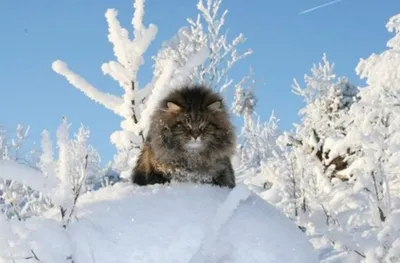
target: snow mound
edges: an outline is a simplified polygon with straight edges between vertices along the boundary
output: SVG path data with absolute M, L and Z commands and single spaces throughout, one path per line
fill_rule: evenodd
M 25 225 L 31 233 L 25 237 L 39 259 L 45 262 L 63 262 L 66 256 L 71 255 L 76 263 L 87 262 L 105 263 L 118 262 L 186 262 L 232 262 L 251 263 L 262 262 L 309 263 L 318 262 L 307 237 L 288 219 L 281 213 L 245 187 L 241 185 L 232 190 L 206 185 L 199 185 L 176 183 L 169 185 L 157 185 L 140 187 L 125 183 L 120 183 L 82 196 L 78 203 L 76 220 L 72 222 L 64 230 L 59 224 L 59 214 L 55 209 L 53 217 L 50 213 L 46 219 L 29 219 Z

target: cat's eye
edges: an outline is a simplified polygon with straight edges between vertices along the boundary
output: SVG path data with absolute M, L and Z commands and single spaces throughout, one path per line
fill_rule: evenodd
M 202 131 L 204 131 L 206 129 L 207 125 L 203 123 L 202 122 L 199 126 L 199 130 Z

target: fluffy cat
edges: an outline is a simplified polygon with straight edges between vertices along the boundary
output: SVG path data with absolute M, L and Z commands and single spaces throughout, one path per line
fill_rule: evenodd
M 235 133 L 225 106 L 220 95 L 203 86 L 192 86 L 172 91 L 158 106 L 153 115 L 146 141 L 142 148 L 135 167 L 132 173 L 132 180 L 134 184 L 142 185 L 171 182 L 171 180 L 212 184 L 231 188 L 235 187 L 235 177 L 231 162 L 231 158 L 235 150 Z

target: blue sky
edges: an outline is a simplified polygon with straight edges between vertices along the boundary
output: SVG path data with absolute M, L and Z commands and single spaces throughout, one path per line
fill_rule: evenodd
M 51 63 L 58 58 L 66 61 L 73 70 L 79 73 L 99 89 L 116 94 L 122 93 L 120 87 L 107 76 L 103 76 L 100 67 L 103 62 L 113 59 L 112 47 L 107 39 L 107 26 L 104 15 L 107 8 L 117 8 L 122 25 L 129 28 L 133 3 L 129 0 L 102 0 L 92 1 L 72 0 L 48 1 L 15 1 L 0 1 L 0 32 L 2 32 L 0 54 L 0 123 L 10 131 L 14 129 L 18 123 L 31 126 L 31 141 L 39 141 L 41 130 L 47 129 L 54 134 L 64 115 L 72 122 L 74 132 L 82 122 L 91 129 L 91 142 L 99 151 L 104 161 L 110 160 L 115 149 L 109 140 L 109 135 L 120 126 L 120 118 L 92 101 L 51 70 Z M 385 49 L 387 40 L 392 36 L 385 30 L 385 24 L 390 17 L 400 12 L 400 0 L 375 1 L 371 0 L 344 0 L 299 16 L 304 10 L 330 2 L 319 0 L 241 1 L 225 0 L 222 7 L 229 10 L 226 23 L 230 37 L 242 32 L 248 39 L 245 46 L 254 49 L 254 55 L 232 72 L 236 74 L 246 74 L 249 66 L 253 67 L 257 80 L 256 93 L 259 99 L 258 114 L 266 120 L 273 109 L 279 119 L 281 129 L 291 129 L 293 122 L 299 121 L 297 113 L 303 104 L 300 98 L 291 93 L 291 86 L 294 77 L 302 81 L 304 74 L 309 72 L 312 64 L 320 61 L 322 54 L 326 52 L 330 61 L 335 62 L 337 75 L 349 77 L 354 84 L 363 85 L 354 70 L 360 58 L 367 58 L 372 52 L 379 53 Z M 138 76 L 142 84 L 146 84 L 151 75 L 151 56 L 155 54 L 163 41 L 168 39 L 182 26 L 186 26 L 186 17 L 195 17 L 197 0 L 147 0 L 145 10 L 145 24 L 152 23 L 158 27 L 159 33 L 147 53 L 146 62 Z

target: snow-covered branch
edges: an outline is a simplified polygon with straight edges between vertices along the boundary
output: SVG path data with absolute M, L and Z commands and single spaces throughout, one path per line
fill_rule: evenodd
M 124 92 L 123 96 L 117 96 L 101 92 L 90 84 L 82 77 L 70 70 L 65 63 L 60 60 L 55 61 L 52 66 L 53 70 L 57 73 L 64 76 L 71 84 L 81 91 L 91 99 L 99 103 L 116 114 L 124 119 L 122 125 L 126 132 L 132 132 L 136 135 L 144 139 L 139 128 L 140 105 L 144 97 L 140 95 L 140 87 L 137 78 L 137 73 L 140 67 L 144 62 L 143 56 L 149 46 L 157 33 L 157 27 L 151 24 L 147 28 L 143 25 L 144 5 L 144 0 L 138 0 L 134 2 L 135 13 L 132 20 L 132 24 L 134 29 L 134 38 L 130 40 L 129 31 L 121 26 L 117 18 L 118 11 L 114 9 L 108 9 L 105 15 L 109 30 L 108 41 L 112 44 L 116 61 L 109 61 L 101 66 L 103 73 L 110 76 L 123 88 Z M 125 147 L 130 147 L 129 142 Z M 137 100 L 140 96 L 142 100 Z
M 75 87 L 82 92 L 91 99 L 117 114 L 121 116 L 119 108 L 123 101 L 122 99 L 110 94 L 104 93 L 100 91 L 93 86 L 75 72 L 71 71 L 66 63 L 60 60 L 55 60 L 52 65 L 52 69 L 57 73 L 63 76 Z
M 131 38 L 129 30 L 121 26 L 120 22 L 117 17 L 118 11 L 114 9 L 108 9 L 105 14 L 108 27 L 108 39 L 113 48 L 115 59 L 101 65 L 102 72 L 115 80 L 124 91 L 122 96 L 116 96 L 102 92 L 88 83 L 85 79 L 68 68 L 66 63 L 58 60 L 53 63 L 53 70 L 64 77 L 74 86 L 81 91 L 91 99 L 99 103 L 119 116 L 123 118 L 120 125 L 122 129 L 112 133 L 110 137 L 111 141 L 116 147 L 118 151 L 114 159 L 127 163 L 114 165 L 119 172 L 130 170 L 132 166 L 132 157 L 145 139 L 145 131 L 148 125 L 150 116 L 159 99 L 168 89 L 178 87 L 187 82 L 194 69 L 204 63 L 208 56 L 208 45 L 196 47 L 189 52 L 183 61 L 178 61 L 173 57 L 155 60 L 160 74 L 154 74 L 153 78 L 147 85 L 141 85 L 137 77 L 138 70 L 144 63 L 144 55 L 157 33 L 157 27 L 150 23 L 148 27 L 143 24 L 144 10 L 144 0 L 135 0 L 133 6 L 135 11 L 131 22 L 133 27 L 133 38 Z
M 189 58 L 197 51 L 203 48 L 209 49 L 209 55 L 206 61 L 192 71 L 189 79 L 194 82 L 203 83 L 221 92 L 226 91 L 229 87 L 238 85 L 229 74 L 232 67 L 240 61 L 252 54 L 252 50 L 249 49 L 243 52 L 239 52 L 239 48 L 246 40 L 243 34 L 239 34 L 229 42 L 227 36 L 227 32 L 222 31 L 227 13 L 227 9 L 222 12 L 219 11 L 223 0 L 208 0 L 205 4 L 203 0 L 199 0 L 197 4 L 198 12 L 196 19 L 187 19 L 189 26 L 180 29 L 175 37 L 169 41 L 165 43 L 163 49 L 154 57 L 155 63 L 154 74 L 160 74 L 162 62 L 168 59 L 173 59 L 179 65 L 184 65 Z

